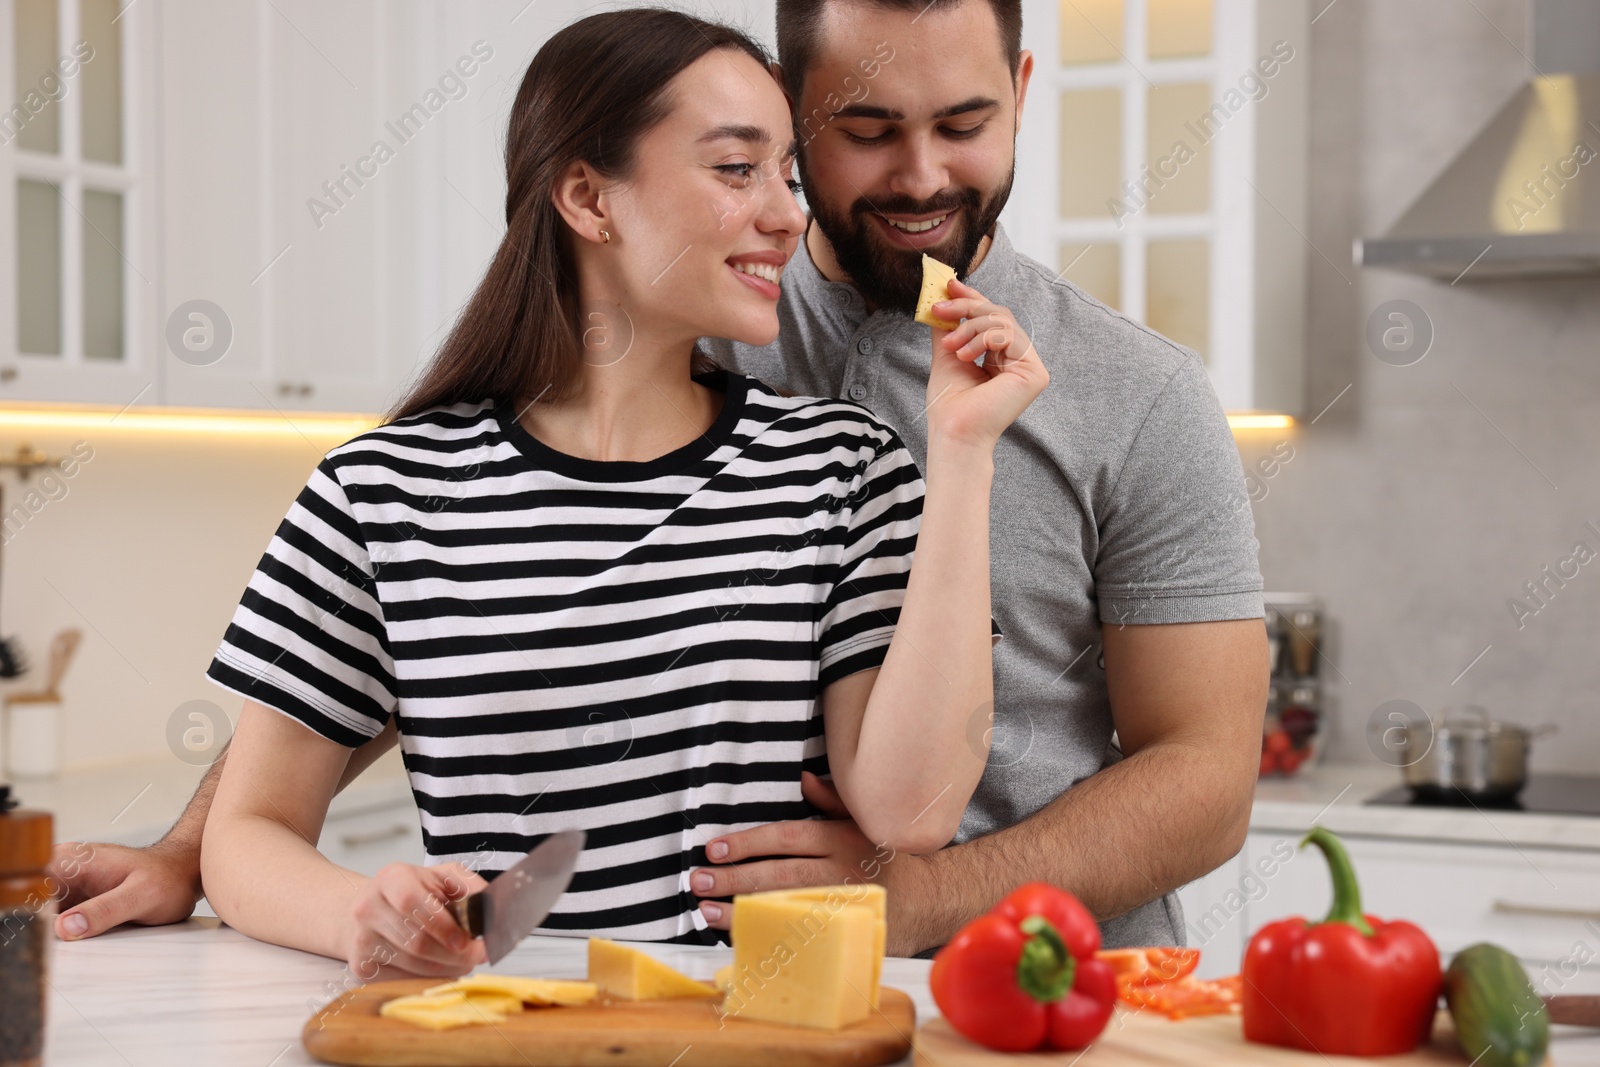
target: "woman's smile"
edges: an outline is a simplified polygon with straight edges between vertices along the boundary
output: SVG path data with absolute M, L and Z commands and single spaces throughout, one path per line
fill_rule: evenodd
M 726 262 L 739 280 L 767 298 L 776 301 L 780 294 L 779 280 L 787 257 L 782 253 L 775 250 L 762 250 L 729 257 Z

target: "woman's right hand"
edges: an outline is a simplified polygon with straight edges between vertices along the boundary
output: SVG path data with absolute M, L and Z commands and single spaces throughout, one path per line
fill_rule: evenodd
M 933 313 L 943 319 L 961 322 L 953 331 L 932 330 L 933 355 L 927 392 L 930 446 L 936 436 L 992 449 L 999 437 L 1048 385 L 1049 373 L 1028 335 L 1022 330 L 1010 309 L 987 300 L 982 293 L 958 279 L 948 282 L 950 299 L 933 304 Z
M 363 888 L 353 904 L 347 962 L 355 975 L 366 982 L 389 968 L 425 977 L 457 977 L 487 961 L 483 942 L 468 935 L 455 921 L 448 902 L 487 887 L 487 880 L 457 863 L 426 867 L 396 862 L 381 869 Z

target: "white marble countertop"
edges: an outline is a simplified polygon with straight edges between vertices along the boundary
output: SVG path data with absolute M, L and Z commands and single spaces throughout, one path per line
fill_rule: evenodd
M 158 1067 L 193 1063 L 216 1067 L 302 1067 L 313 1063 L 298 1040 L 303 1023 L 330 997 L 329 987 L 343 976 L 343 963 L 258 942 L 212 919 L 193 919 L 164 928 L 123 928 L 87 942 L 54 943 L 45 1063 L 59 1067 Z M 582 939 L 531 936 L 493 970 L 507 973 L 551 977 L 584 977 L 587 947 Z M 920 1024 L 937 1015 L 926 984 L 930 961 L 894 958 L 885 960 L 883 983 L 912 995 Z M 647 951 L 692 976 L 707 979 L 731 958 L 730 948 L 647 945 Z M 1600 1065 L 1600 1031 L 1557 1027 L 1550 1062 L 1561 1067 Z
M 344 970 L 339 962 L 256 942 L 208 917 L 157 929 L 123 928 L 88 942 L 53 944 L 47 1064 L 167 1065 L 176 1062 L 282 1067 L 312 1063 L 299 1046 L 299 1030 Z M 1294 779 L 1265 779 L 1257 788 L 1252 830 L 1299 832 L 1320 816 L 1321 824 L 1344 834 L 1600 850 L 1600 819 L 1504 812 L 1366 806 L 1362 801 L 1398 783 L 1397 771 L 1373 764 L 1313 767 Z M 74 772 L 52 781 L 17 783 L 26 804 L 56 812 L 58 841 L 85 837 L 143 844 L 157 837 L 180 811 L 203 770 L 166 758 L 102 770 Z M 494 969 L 517 974 L 580 978 L 586 965 L 583 940 L 534 936 Z M 393 752 L 339 796 L 330 815 L 349 814 L 406 802 L 409 795 L 400 761 Z M 922 1022 L 937 1014 L 926 987 L 928 961 L 888 959 L 884 981 L 911 994 Z M 707 978 L 732 957 L 729 949 L 651 945 L 652 954 L 696 977 Z M 1600 1032 L 1558 1028 L 1552 1063 L 1600 1067 Z
M 87 942 L 53 944 L 46 1064 L 133 1067 L 169 1067 L 178 1063 L 279 1067 L 315 1064 L 300 1045 L 299 1034 L 306 1020 L 331 997 L 329 987 L 346 976 L 341 962 L 252 940 L 210 917 L 162 928 L 123 928 Z M 491 971 L 546 977 L 583 978 L 586 972 L 586 940 L 534 935 Z M 704 981 L 732 959 L 731 948 L 648 944 L 641 946 L 664 962 Z M 930 960 L 886 958 L 883 983 L 912 995 L 920 1022 L 937 1014 L 926 983 Z

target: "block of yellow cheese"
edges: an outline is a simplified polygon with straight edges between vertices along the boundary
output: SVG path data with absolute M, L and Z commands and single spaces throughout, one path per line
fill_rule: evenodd
M 858 883 L 853 885 L 813 887 L 772 892 L 807 901 L 826 901 L 837 896 L 851 904 L 870 907 L 874 915 L 873 966 L 870 996 L 873 1008 L 879 1007 L 879 987 L 886 942 L 886 890 L 877 884 Z
M 688 977 L 648 955 L 606 939 L 590 938 L 588 942 L 588 980 L 614 997 L 633 1000 L 644 1000 L 689 997 L 716 998 L 720 992 L 711 986 Z
M 426 989 L 423 994 L 440 994 L 448 992 L 460 992 L 472 996 L 489 996 L 496 995 L 513 998 L 520 1004 L 575 1006 L 588 1003 L 596 998 L 600 989 L 593 983 L 581 981 L 542 979 L 492 974 L 476 974 Z
M 953 330 L 960 324 L 933 316 L 931 308 L 934 303 L 949 299 L 948 283 L 956 277 L 955 269 L 923 253 L 922 259 L 923 273 L 921 290 L 914 316 L 915 321 L 943 330 Z
M 727 1016 L 824 1029 L 837 1029 L 865 1019 L 874 1007 L 882 957 L 881 894 L 869 892 L 877 887 L 837 886 L 795 891 L 778 891 L 735 896 L 731 924 L 734 964 L 722 1010 Z

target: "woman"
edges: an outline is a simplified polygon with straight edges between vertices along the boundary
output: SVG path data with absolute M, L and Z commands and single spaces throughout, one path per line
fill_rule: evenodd
M 771 343 L 782 270 L 806 224 L 793 194 L 790 114 L 760 47 L 735 31 L 672 11 L 641 9 L 592 15 L 555 34 L 531 62 L 513 107 L 507 143 L 507 231 L 482 283 L 434 362 L 386 424 L 331 451 L 313 475 L 265 553 L 208 673 L 246 699 L 205 832 L 201 863 L 208 898 L 222 919 L 255 937 L 345 959 L 366 979 L 382 964 L 424 975 L 458 975 L 483 959 L 441 903 L 479 887 L 555 830 L 588 831 L 576 876 L 543 927 L 546 932 L 716 943 L 686 882 L 710 836 L 743 826 L 807 816 L 800 773 L 827 773 L 870 839 L 913 852 L 935 851 L 950 840 L 986 762 L 967 728 L 992 702 L 987 527 L 993 444 L 1048 378 L 1025 337 L 979 326 L 998 311 L 964 286 L 940 313 L 973 320 L 933 343 L 926 486 L 894 432 L 857 405 L 783 396 L 761 383 L 705 365 L 694 346 L 701 335 Z M 429 866 L 391 865 L 372 880 L 334 866 L 314 850 L 328 804 L 356 746 L 396 728 L 420 811 Z

